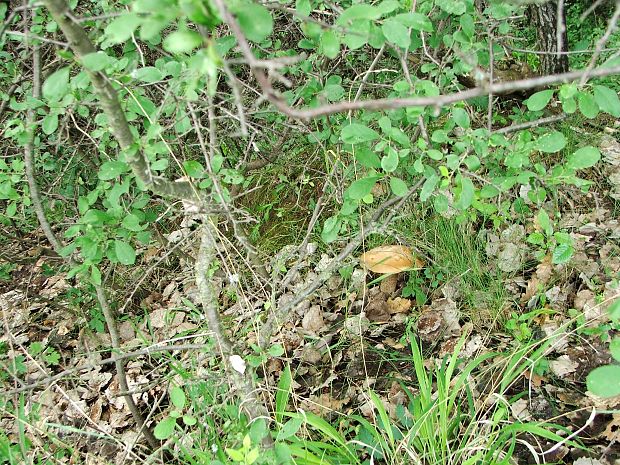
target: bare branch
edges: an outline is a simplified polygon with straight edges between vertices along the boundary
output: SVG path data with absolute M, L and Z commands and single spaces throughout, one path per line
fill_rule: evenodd
M 594 53 L 592 56 L 583 76 L 581 77 L 580 81 L 580 85 L 586 84 L 585 83 L 589 77 L 589 73 L 593 70 L 600 55 L 602 50 L 615 30 L 616 30 L 617 24 L 620 18 L 620 0 L 616 0 L 616 7 L 613 15 L 609 22 L 605 33 L 599 40 L 596 45 Z
M 358 101 L 340 102 L 321 106 L 316 108 L 298 109 L 289 106 L 277 93 L 272 87 L 269 79 L 264 71 L 265 65 L 254 57 L 252 50 L 235 17 L 231 14 L 223 0 L 213 0 L 223 18 L 237 39 L 239 48 L 247 63 L 252 70 L 266 98 L 281 112 L 292 118 L 309 119 L 332 114 L 358 110 L 389 110 L 408 107 L 418 107 L 429 106 L 439 108 L 446 105 L 491 94 L 502 94 L 538 88 L 560 83 L 564 83 L 580 79 L 587 79 L 606 76 L 620 73 L 620 66 L 610 67 L 603 67 L 591 70 L 582 70 L 546 76 L 497 83 L 493 82 L 482 87 L 478 87 L 454 93 L 431 97 L 387 98 Z

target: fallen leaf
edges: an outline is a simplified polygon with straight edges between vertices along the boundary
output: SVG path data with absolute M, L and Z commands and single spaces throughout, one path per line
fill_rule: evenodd
M 444 322 L 442 316 L 438 313 L 428 311 L 420 316 L 417 322 L 417 327 L 418 333 L 421 339 L 427 342 L 435 341 L 442 331 Z
M 412 306 L 412 300 L 400 297 L 393 298 L 388 298 L 387 303 L 387 309 L 390 314 L 405 313 L 409 311 Z
M 314 333 L 318 332 L 325 327 L 325 323 L 323 317 L 323 312 L 320 306 L 316 305 L 309 308 L 305 314 L 302 320 L 302 327 L 306 330 Z
M 562 378 L 571 373 L 575 372 L 579 365 L 578 363 L 574 361 L 567 355 L 562 355 L 557 359 L 549 363 L 550 368 L 553 373 L 558 377 Z

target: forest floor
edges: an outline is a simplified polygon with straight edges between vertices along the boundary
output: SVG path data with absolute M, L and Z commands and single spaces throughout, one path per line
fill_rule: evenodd
M 430 371 L 442 366 L 442 361 L 458 348 L 462 361 L 480 360 L 469 380 L 471 401 L 483 412 L 490 389 L 514 369 L 496 354 L 510 352 L 525 360 L 529 355 L 520 348 L 546 343 L 523 371 L 512 374 L 502 391 L 511 421 L 553 422 L 569 440 L 564 445 L 525 436 L 517 448 L 518 463 L 614 464 L 620 456 L 620 398 L 600 399 L 586 391 L 586 376 L 596 367 L 611 363 L 609 340 L 620 333 L 620 327 L 610 321 L 607 308 L 620 294 L 620 216 L 613 198 L 619 195 L 612 180 L 620 178 L 620 144 L 610 136 L 601 143 L 603 162 L 588 193 L 564 187 L 554 199 L 559 210 L 556 232 L 570 236 L 572 248 L 565 250 L 549 236 L 541 245 L 527 238 L 544 229 L 526 190 L 519 193 L 529 211 L 521 222 L 493 229 L 459 225 L 451 218 L 431 215 L 413 221 L 414 209 L 396 219 L 389 242 L 406 242 L 424 258 L 423 269 L 383 278 L 363 270 L 356 261 L 347 262 L 330 280 L 295 310 L 295 315 L 279 330 L 269 354 L 245 354 L 248 363 L 256 365 L 268 398 L 274 391 L 288 363 L 292 374 L 292 403 L 295 409 L 312 412 L 341 427 L 352 414 L 374 419 L 376 405 L 368 396 L 369 388 L 376 392 L 390 418 L 403 421 L 409 398 L 404 386 L 417 387 L 418 380 L 411 338 L 421 342 L 424 365 Z M 115 463 L 136 458 L 141 446 L 125 447 L 137 439 L 135 422 L 122 398 L 110 352 L 102 314 L 85 288 L 61 271 L 62 259 L 49 252 L 41 233 L 4 245 L 2 253 L 15 258 L 1 262 L 0 301 L 4 331 L 0 345 L 3 452 L 25 447 L 53 457 L 57 463 Z M 120 340 L 125 351 L 140 350 L 160 344 L 202 344 L 213 347 L 198 301 L 190 256 L 195 245 L 191 224 L 183 224 L 167 238 L 186 239 L 182 254 L 170 255 L 155 246 L 142 252 L 142 266 L 126 274 L 110 271 L 120 315 Z M 155 424 L 166 416 L 169 406 L 168 383 L 191 385 L 195 375 L 227 391 L 227 381 L 210 377 L 216 368 L 197 349 L 141 355 L 129 360 L 126 372 L 137 403 Z M 216 273 L 213 279 L 221 283 L 220 303 L 231 339 L 253 342 L 258 328 L 257 316 L 268 307 L 264 298 L 239 292 Z M 326 251 L 312 243 L 298 282 L 290 283 L 290 297 L 331 259 Z M 196 415 L 195 405 L 181 407 Z M 202 406 L 208 414 L 220 407 Z M 8 405 L 20 406 L 9 414 Z

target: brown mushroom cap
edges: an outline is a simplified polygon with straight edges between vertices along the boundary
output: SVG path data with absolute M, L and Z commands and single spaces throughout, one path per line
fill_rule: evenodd
M 388 246 L 381 246 L 371 249 L 360 256 L 360 263 L 373 272 L 382 274 L 389 273 L 397 273 L 417 267 L 422 267 L 422 261 L 414 257 L 410 248 L 400 245 L 390 245 Z

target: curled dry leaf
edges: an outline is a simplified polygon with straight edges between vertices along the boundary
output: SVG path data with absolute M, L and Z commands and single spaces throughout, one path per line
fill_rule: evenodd
M 418 258 L 414 256 L 410 248 L 400 245 L 391 245 L 387 246 L 380 246 L 372 249 L 364 253 L 360 258 L 361 264 L 373 272 L 382 274 L 389 273 L 397 273 L 414 268 L 418 268 L 423 266 L 423 262 Z

